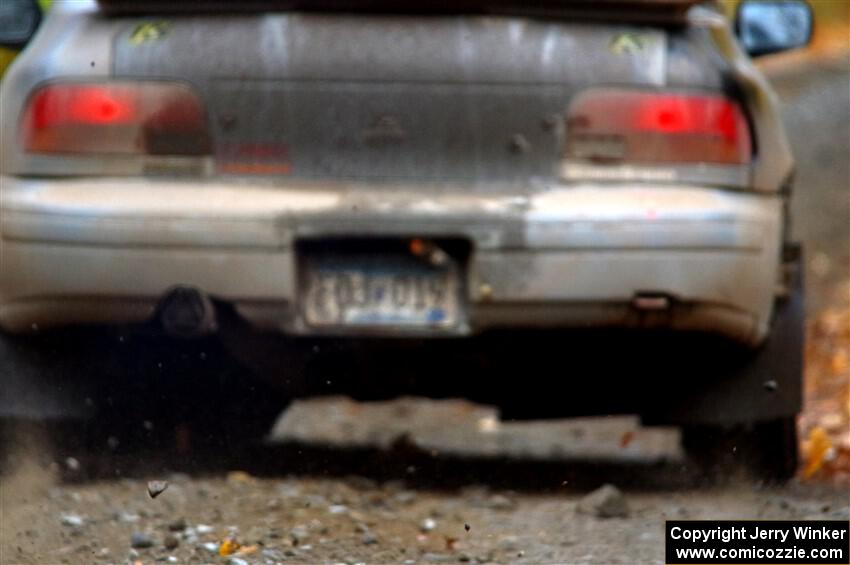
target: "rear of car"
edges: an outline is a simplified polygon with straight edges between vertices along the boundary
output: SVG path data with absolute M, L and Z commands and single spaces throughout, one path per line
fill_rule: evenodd
M 634 328 L 713 334 L 747 351 L 747 363 L 763 363 L 778 305 L 793 286 L 785 209 L 793 165 L 770 91 L 738 46 L 724 18 L 710 8 L 674 1 L 658 12 L 618 8 L 606 19 L 596 10 L 552 2 L 536 10 L 508 4 L 447 14 L 313 9 L 278 11 L 272 6 L 235 13 L 132 13 L 125 4 L 54 9 L 34 42 L 10 70 L 2 85 L 2 263 L 0 267 L 0 327 L 9 335 L 77 325 L 158 323 L 173 336 L 231 335 L 235 326 L 289 343 L 299 337 L 388 338 L 465 338 L 503 329 Z M 799 409 L 799 355 L 774 374 L 761 369 L 685 387 L 674 410 L 633 408 L 660 421 L 703 424 L 785 421 Z M 782 381 L 782 393 L 761 399 L 765 380 Z

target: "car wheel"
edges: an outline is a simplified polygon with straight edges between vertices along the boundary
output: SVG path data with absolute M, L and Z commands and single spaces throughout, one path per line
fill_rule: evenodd
M 697 465 L 700 470 L 712 479 L 721 479 L 729 476 L 742 469 L 753 477 L 771 482 L 787 480 L 794 476 L 799 462 L 796 420 L 793 416 L 779 419 L 732 427 L 710 426 L 689 426 L 682 429 L 682 446 L 689 460 Z

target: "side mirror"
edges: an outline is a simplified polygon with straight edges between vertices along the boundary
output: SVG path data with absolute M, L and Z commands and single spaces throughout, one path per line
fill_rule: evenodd
M 813 15 L 810 7 L 806 2 L 798 0 L 745 0 L 739 4 L 735 24 L 736 33 L 746 52 L 755 57 L 802 47 L 808 44 L 811 38 L 813 23 Z
M 41 12 L 36 0 L 3 0 L 0 4 L 0 46 L 16 49 L 22 48 L 34 34 L 41 20 Z

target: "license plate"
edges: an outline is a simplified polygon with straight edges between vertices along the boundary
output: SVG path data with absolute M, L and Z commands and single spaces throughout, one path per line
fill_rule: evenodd
M 308 325 L 320 327 L 391 327 L 444 329 L 458 325 L 460 285 L 457 265 L 452 261 L 439 267 L 406 258 L 360 256 L 351 257 L 341 256 L 335 257 L 313 258 L 305 264 L 304 290 L 302 294 L 304 318 Z

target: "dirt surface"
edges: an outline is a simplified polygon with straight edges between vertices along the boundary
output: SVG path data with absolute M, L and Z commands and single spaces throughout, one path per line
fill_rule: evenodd
M 173 562 L 178 563 L 427 563 L 477 562 L 482 563 L 662 563 L 663 521 L 668 518 L 849 518 L 848 501 L 835 490 L 795 484 L 776 490 L 743 486 L 693 490 L 630 491 L 624 496 L 629 511 L 625 517 L 601 518 L 576 509 L 582 494 L 566 486 L 556 492 L 520 493 L 474 485 L 455 491 L 407 488 L 403 482 L 374 483 L 368 479 L 258 478 L 236 471 L 222 477 L 192 479 L 184 475 L 169 475 L 169 488 L 155 499 L 149 498 L 145 480 L 130 479 L 57 487 L 37 471 L 20 474 L 4 491 L 4 506 L 15 508 L 13 522 L 4 526 L 4 564 Z
M 365 406 L 342 399 L 325 399 L 296 405 L 278 420 L 269 444 L 241 452 L 206 452 L 201 460 L 184 450 L 137 452 L 95 461 L 71 458 L 51 461 L 38 434 L 18 436 L 20 450 L 0 487 L 0 564 L 105 563 L 228 563 L 232 565 L 278 563 L 663 563 L 663 521 L 668 518 L 850 518 L 850 437 L 848 415 L 848 278 L 850 114 L 847 54 L 829 60 L 773 71 L 800 166 L 795 198 L 796 232 L 808 245 L 811 327 L 808 360 L 807 410 L 801 422 L 808 473 L 782 487 L 765 487 L 747 478 L 724 477 L 720 484 L 708 485 L 682 461 L 675 430 L 643 430 L 630 418 L 544 423 L 501 423 L 491 409 L 460 402 L 425 403 L 411 399 Z M 609 502 L 619 516 L 610 517 L 582 497 L 607 482 L 623 490 Z M 148 480 L 167 480 L 168 487 L 154 499 L 148 493 Z M 828 441 L 817 450 L 816 429 L 822 429 Z

